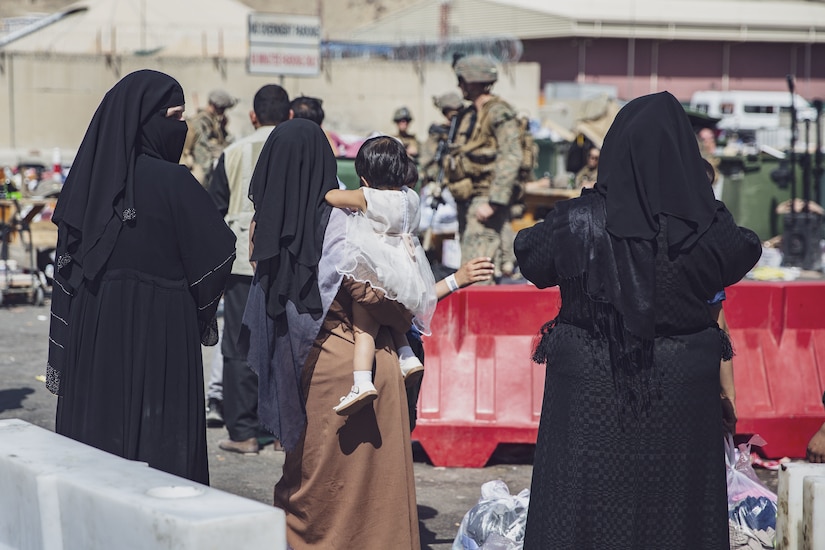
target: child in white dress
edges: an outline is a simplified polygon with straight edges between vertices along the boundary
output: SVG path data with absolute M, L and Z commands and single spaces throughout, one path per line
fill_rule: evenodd
M 332 206 L 354 210 L 347 220 L 346 253 L 344 263 L 336 267 L 343 275 L 383 291 L 387 298 L 399 301 L 413 316 L 413 324 L 423 334 L 428 335 L 430 322 L 436 306 L 435 281 L 424 251 L 414 233 L 419 225 L 419 199 L 417 194 L 406 186 L 417 181 L 417 171 L 400 142 L 390 136 L 379 136 L 366 141 L 359 150 L 355 162 L 355 169 L 363 185 L 359 190 L 330 190 L 325 197 Z M 333 409 L 340 415 L 351 415 L 378 397 L 372 378 L 372 369 L 375 353 L 375 339 L 379 326 L 369 312 L 357 303 L 353 303 L 353 327 L 355 344 L 353 388 Z M 393 338 L 406 384 L 411 384 L 423 375 L 423 366 L 414 354 L 404 334 L 393 330 Z

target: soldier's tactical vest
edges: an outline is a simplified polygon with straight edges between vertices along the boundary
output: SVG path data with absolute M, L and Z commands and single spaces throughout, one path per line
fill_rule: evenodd
M 465 201 L 475 196 L 485 196 L 489 195 L 494 172 L 498 146 L 489 117 L 492 107 L 499 104 L 506 106 L 507 116 L 515 118 L 516 114 L 512 107 L 499 97 L 495 96 L 483 105 L 479 113 L 472 109 L 466 112 L 459 123 L 455 142 L 450 154 L 445 160 L 445 174 L 451 194 L 457 201 Z
M 413 134 L 399 135 L 395 136 L 402 144 L 406 149 L 410 147 L 410 145 L 416 145 L 417 141 L 416 136 Z

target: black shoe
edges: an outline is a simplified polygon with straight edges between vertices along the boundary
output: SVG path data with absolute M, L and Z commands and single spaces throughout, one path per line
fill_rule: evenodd
M 224 426 L 224 421 L 222 413 L 222 402 L 214 398 L 209 398 L 206 411 L 206 425 L 210 428 L 219 428 Z

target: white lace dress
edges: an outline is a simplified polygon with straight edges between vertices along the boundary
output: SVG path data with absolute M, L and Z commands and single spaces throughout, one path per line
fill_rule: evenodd
M 387 297 L 403 304 L 414 316 L 413 324 L 424 334 L 430 334 L 430 324 L 436 305 L 435 282 L 429 263 L 417 237 L 413 232 L 417 230 L 420 220 L 418 195 L 407 187 L 397 190 L 380 190 L 362 187 L 368 208 L 365 212 L 352 213 L 347 219 L 346 260 L 337 266 L 339 272 L 360 282 L 368 283 L 375 288 L 384 291 Z

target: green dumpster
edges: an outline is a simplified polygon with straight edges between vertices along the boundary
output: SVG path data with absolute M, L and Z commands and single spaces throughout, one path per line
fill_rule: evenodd
M 557 144 L 550 139 L 543 138 L 534 140 L 538 148 L 537 165 L 534 172 L 536 177 L 540 178 L 547 174 L 552 177 L 556 172 L 556 166 Z
M 763 241 L 782 233 L 782 221 L 780 215 L 775 214 L 776 205 L 790 198 L 790 189 L 780 189 L 771 177 L 771 173 L 779 167 L 779 160 L 774 157 L 762 154 L 740 156 L 720 157 L 719 173 L 724 177 L 722 199 L 739 225 L 752 229 Z M 796 196 L 802 198 L 801 169 L 797 167 L 796 174 Z
M 354 159 L 349 158 L 339 157 L 337 160 L 337 173 L 338 177 L 345 185 L 349 189 L 356 189 L 360 187 L 360 183 L 354 167 Z

